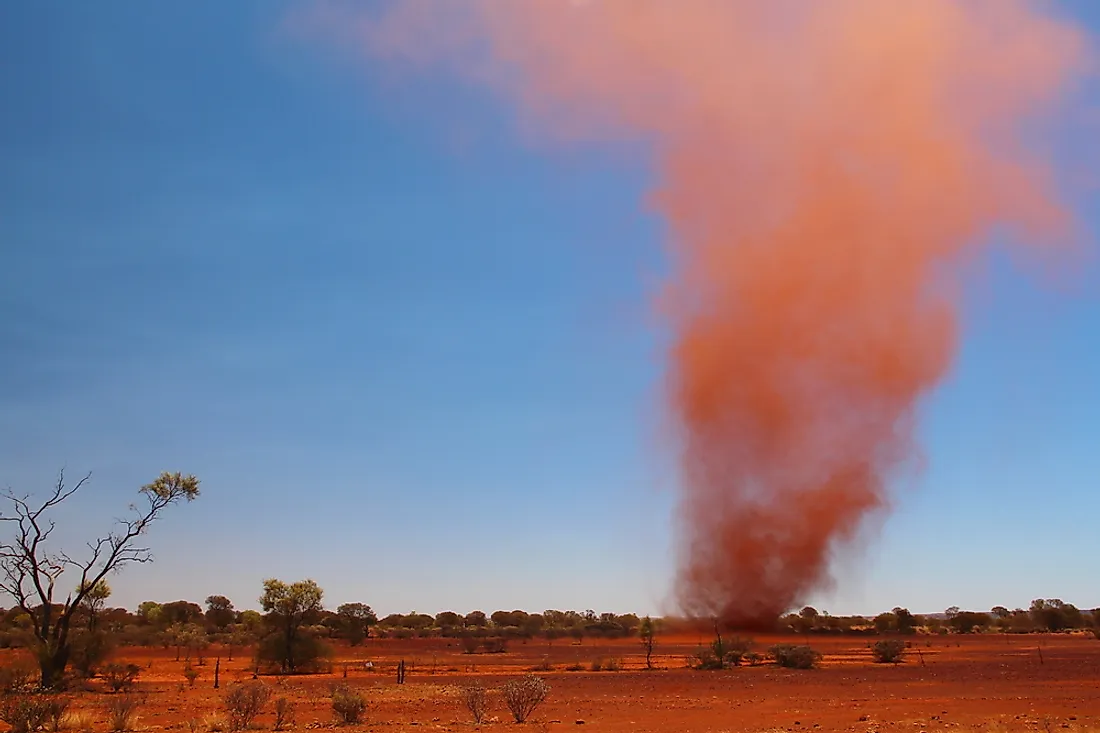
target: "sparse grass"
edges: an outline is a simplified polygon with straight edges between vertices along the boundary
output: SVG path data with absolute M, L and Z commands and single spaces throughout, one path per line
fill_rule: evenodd
M 57 733 L 63 729 L 68 708 L 71 703 L 71 699 L 67 697 L 58 695 L 59 696 L 52 696 L 47 703 L 47 717 L 46 724 L 51 733 Z
M 597 658 L 590 663 L 589 669 L 594 672 L 606 671 L 607 672 L 616 672 L 621 670 L 621 663 L 619 659 L 615 658 L 611 658 L 605 659 L 601 658 Z
M 32 733 L 43 727 L 49 718 L 50 696 L 36 693 L 17 693 L 5 696 L 0 701 L 0 719 L 11 727 L 11 733 Z
M 488 691 L 479 681 L 475 681 L 474 683 L 463 688 L 462 693 L 463 700 L 468 710 L 474 719 L 475 724 L 481 724 L 487 715 L 489 702 Z
M 549 657 L 545 657 L 536 665 L 532 667 L 530 671 L 537 671 L 546 672 L 553 671 L 553 667 L 549 660 Z
M 571 664 L 564 668 L 566 671 L 575 672 L 584 670 L 584 666 L 578 661 Z
M 110 730 L 120 733 L 132 730 L 137 718 L 137 711 L 143 701 L 139 695 L 132 693 L 119 693 L 109 699 L 105 705 L 106 710 L 108 714 Z
M 61 722 L 61 728 L 65 730 L 78 731 L 85 733 L 93 729 L 94 722 L 94 718 L 90 711 L 83 710 L 68 711 L 64 716 Z
M 546 681 L 534 675 L 528 675 L 521 679 L 508 681 L 502 688 L 502 693 L 506 704 L 517 723 L 523 723 L 544 700 L 548 694 L 550 688 Z
M 223 733 L 228 729 L 228 724 L 225 718 L 219 715 L 213 714 L 205 717 L 202 722 L 202 726 L 210 733 Z

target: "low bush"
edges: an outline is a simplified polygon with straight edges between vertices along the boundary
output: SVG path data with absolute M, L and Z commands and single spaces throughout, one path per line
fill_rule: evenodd
M 806 645 L 777 644 L 770 648 L 769 653 L 779 666 L 794 669 L 811 669 L 815 667 L 821 658 L 821 654 Z
M 278 731 L 282 730 L 293 722 L 293 704 L 285 697 L 280 697 L 275 700 L 275 718 L 273 730 Z
M 485 638 L 484 645 L 485 652 L 492 654 L 503 653 L 507 650 L 506 640 L 502 637 Z
M 892 663 L 896 665 L 902 661 L 906 651 L 906 646 L 904 642 L 894 639 L 884 639 L 876 642 L 872 647 L 872 654 L 873 658 L 876 663 Z
M 331 669 L 331 648 L 318 638 L 310 634 L 304 634 L 294 639 L 291 650 L 287 648 L 285 637 L 280 633 L 274 633 L 261 640 L 256 649 L 256 657 L 257 667 L 266 671 L 279 672 L 286 674 L 306 674 L 323 672 Z
M 528 675 L 521 679 L 508 681 L 502 688 L 502 693 L 506 704 L 517 723 L 523 723 L 544 700 L 548 694 L 550 687 L 544 680 L 534 675 Z
M 35 680 L 39 673 L 37 669 L 27 660 L 20 659 L 0 668 L 0 694 L 16 694 L 31 691 L 36 685 Z
M 108 658 L 114 649 L 115 644 L 108 634 L 101 632 L 82 631 L 74 636 L 71 642 L 71 661 L 72 667 L 78 674 L 86 679 L 90 679 L 96 675 L 104 661 Z
M 478 680 L 472 684 L 462 688 L 462 696 L 466 707 L 473 717 L 475 724 L 480 724 L 484 721 L 488 711 L 489 701 L 488 691 Z
M 465 654 L 474 654 L 480 645 L 480 641 L 477 637 L 470 635 L 462 637 L 461 643 Z
M 102 671 L 101 676 L 106 684 L 113 692 L 117 693 L 131 688 L 140 673 L 140 669 L 137 665 L 131 664 L 112 663 L 105 666 Z
M 256 681 L 234 685 L 226 694 L 223 701 L 227 716 L 228 727 L 232 731 L 240 731 L 250 727 L 255 719 L 271 699 L 272 692 L 264 683 Z
M 717 639 L 708 646 L 699 650 L 689 662 L 689 666 L 702 670 L 719 670 L 739 666 L 750 651 L 754 643 L 753 640 L 740 637 L 734 637 L 728 640 Z
M 362 694 L 347 685 L 339 685 L 333 689 L 331 696 L 333 711 L 339 723 L 347 725 L 356 724 L 360 722 L 366 709 L 366 701 Z
M 0 701 L 0 719 L 11 727 L 11 733 L 32 733 L 42 728 L 50 718 L 50 696 L 37 693 L 24 692 L 4 696 Z

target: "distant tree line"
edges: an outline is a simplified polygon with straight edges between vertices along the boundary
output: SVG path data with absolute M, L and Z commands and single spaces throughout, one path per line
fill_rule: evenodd
M 831 616 L 809 607 L 783 617 L 779 620 L 779 630 L 795 633 L 908 634 L 924 633 L 939 634 L 1005 633 L 1022 634 L 1043 632 L 1084 631 L 1091 632 L 1100 637 L 1100 608 L 1084 611 L 1059 599 L 1035 599 L 1027 610 L 1020 608 L 1010 610 L 1003 606 L 996 606 L 988 612 L 968 611 L 955 607 L 948 608 L 941 614 L 918 615 L 899 607 L 871 618 L 859 616 Z
M 369 605 L 359 602 L 345 603 L 332 610 L 324 608 L 322 589 L 311 579 L 289 583 L 273 578 L 265 580 L 259 602 L 261 610 L 240 610 L 224 595 L 208 595 L 203 606 L 186 600 L 141 603 L 135 611 L 107 606 L 112 592 L 105 578 L 130 564 L 151 562 L 152 557 L 142 538 L 166 509 L 199 496 L 199 479 L 188 474 L 164 472 L 138 491 L 143 500 L 131 508 L 131 515 L 86 544 L 86 553 L 76 557 L 48 547 L 56 509 L 85 485 L 90 476 L 68 485 L 63 474 L 41 500 L 11 491 L 0 492 L 0 596 L 13 600 L 14 607 L 0 610 L 0 648 L 28 647 L 39 664 L 41 688 L 63 687 L 67 675 L 94 676 L 118 645 L 164 646 L 188 665 L 204 665 L 212 645 L 230 658 L 246 649 L 254 656 L 257 672 L 264 668 L 285 673 L 313 671 L 328 658 L 332 640 L 356 646 L 369 638 L 457 638 L 466 652 L 503 652 L 510 640 L 532 639 L 641 638 L 650 665 L 658 627 L 672 631 L 674 619 L 639 619 L 637 615 L 551 610 L 536 613 L 514 610 L 457 612 L 392 614 L 380 619 Z M 803 634 L 1029 633 L 1089 630 L 1100 638 L 1100 609 L 1083 611 L 1058 599 L 1036 599 L 1027 610 L 996 606 L 987 613 L 950 608 L 942 614 L 916 615 L 901 607 L 869 619 L 861 616 L 833 616 L 808 606 L 777 620 L 776 631 Z M 725 658 L 718 624 L 714 628 Z

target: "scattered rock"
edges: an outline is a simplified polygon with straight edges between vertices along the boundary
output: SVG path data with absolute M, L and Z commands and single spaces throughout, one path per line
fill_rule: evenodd
M 869 716 L 865 714 L 859 717 L 858 721 L 861 722 L 865 722 L 869 720 Z
M 584 725 L 585 723 L 585 721 L 581 719 L 577 719 L 575 722 L 576 725 Z

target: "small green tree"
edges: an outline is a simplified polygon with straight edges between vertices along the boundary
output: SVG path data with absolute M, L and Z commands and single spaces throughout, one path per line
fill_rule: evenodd
M 82 608 L 87 617 L 87 627 L 89 631 L 95 631 L 98 624 L 99 617 L 112 591 L 106 581 L 102 579 L 90 586 L 78 590 L 83 590 Z
M 656 642 L 656 626 L 650 616 L 646 616 L 641 622 L 639 629 L 639 634 L 643 648 L 645 652 L 646 668 L 653 669 L 653 664 L 652 657 Z
M 280 664 L 284 674 L 298 671 L 299 665 L 315 660 L 317 650 L 315 642 L 303 631 L 303 627 L 313 624 L 323 609 L 322 602 L 323 592 L 316 582 L 310 579 L 288 584 L 273 578 L 264 581 L 264 592 L 260 599 L 263 610 L 268 613 L 270 621 L 276 630 L 274 643 L 264 644 L 264 655 Z
M 365 639 L 369 637 L 370 627 L 376 624 L 378 620 L 376 615 L 370 606 L 362 603 L 346 603 L 337 607 L 337 617 L 340 634 L 353 646 L 360 644 Z
M 234 622 L 236 616 L 233 604 L 226 596 L 220 595 L 212 595 L 207 597 L 205 602 L 207 607 L 205 614 L 206 622 L 215 629 L 221 631 Z

